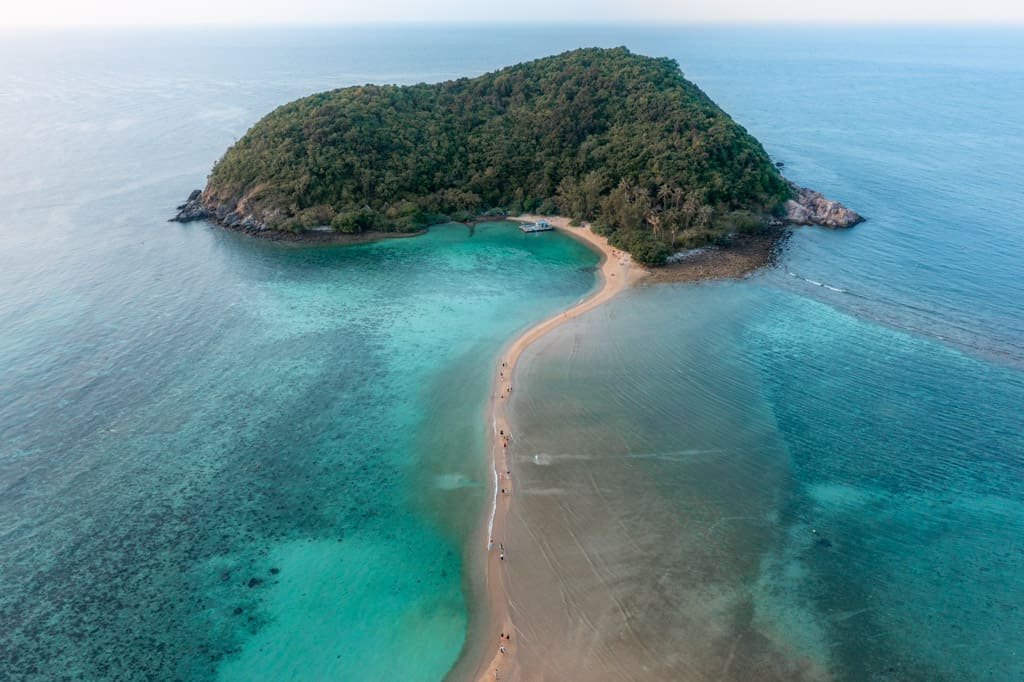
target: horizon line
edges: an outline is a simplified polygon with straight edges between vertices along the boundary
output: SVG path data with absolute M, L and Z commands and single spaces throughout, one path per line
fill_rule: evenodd
M 807 27 L 811 26 L 843 28 L 848 27 L 879 28 L 982 28 L 1005 29 L 1024 28 L 1024 19 L 1004 21 L 994 19 L 976 20 L 854 20 L 836 21 L 812 19 L 767 20 L 659 20 L 655 19 L 635 20 L 627 19 L 617 20 L 583 21 L 570 19 L 541 21 L 519 20 L 514 21 L 492 20 L 365 20 L 350 20 L 309 21 L 193 22 L 63 24 L 59 23 L 16 24 L 0 24 L 0 31 L 13 30 L 47 30 L 133 29 L 228 28 L 336 28 L 376 26 L 381 27 L 519 27 L 524 28 L 619 27 L 625 25 L 636 27 L 678 28 L 721 27 Z

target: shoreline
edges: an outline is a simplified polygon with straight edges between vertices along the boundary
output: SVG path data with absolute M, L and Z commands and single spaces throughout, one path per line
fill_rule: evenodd
M 588 227 L 570 227 L 568 217 L 547 217 L 556 230 L 582 242 L 602 255 L 599 269 L 601 280 L 597 287 L 577 303 L 527 329 L 504 348 L 494 370 L 494 381 L 488 404 L 487 418 L 491 431 L 489 438 L 490 468 L 489 496 L 491 504 L 485 521 L 475 535 L 469 565 L 474 575 L 471 581 L 483 597 L 480 619 L 472 618 L 477 632 L 467 633 L 465 650 L 447 678 L 452 679 L 461 672 L 480 682 L 497 679 L 506 679 L 515 674 L 518 637 L 511 615 L 504 565 L 504 547 L 507 519 L 513 496 L 515 475 L 506 456 L 506 439 L 511 437 L 507 412 L 508 399 L 512 390 L 511 378 L 518 360 L 528 346 L 561 324 L 601 305 L 649 274 L 647 270 L 635 264 L 628 254 L 609 245 L 606 238 L 597 235 Z M 531 221 L 538 216 L 508 216 L 508 220 Z M 510 633 L 512 637 L 507 641 L 501 636 Z
M 652 283 L 681 282 L 694 282 L 708 279 L 741 278 L 773 262 L 780 246 L 789 234 L 782 223 L 755 234 L 728 234 L 727 245 L 702 247 L 683 259 L 646 270 Z M 350 245 L 399 238 L 409 238 L 426 234 L 432 226 L 426 226 L 411 232 L 397 232 L 372 230 L 356 233 L 342 233 L 323 227 L 295 232 L 263 228 L 261 223 L 250 216 L 241 220 L 233 212 L 226 215 L 205 205 L 202 190 L 194 190 L 185 203 L 177 207 L 179 213 L 168 222 L 185 223 L 203 221 L 230 231 L 279 244 L 314 246 L 321 245 Z M 526 214 L 518 216 L 478 214 L 467 220 L 449 223 L 463 225 L 472 230 L 477 224 L 489 222 L 532 222 L 544 217 L 558 230 L 588 244 L 600 251 L 605 247 L 615 251 L 604 238 L 594 234 L 589 227 L 570 227 L 570 219 L 563 216 L 545 216 Z
M 254 233 L 248 230 L 227 226 L 226 229 L 247 234 L 251 236 L 255 234 L 259 238 L 272 242 L 283 244 L 316 246 L 321 245 L 352 245 L 394 239 L 412 238 L 426 234 L 427 230 L 421 230 L 414 232 L 395 232 L 369 231 L 352 234 L 333 232 L 306 231 L 301 233 L 294 233 L 282 231 L 267 231 L 263 233 Z
M 594 233 L 589 226 L 571 227 L 569 217 L 519 215 L 502 218 L 512 222 L 531 222 L 543 217 L 559 232 L 579 241 L 601 254 L 598 270 L 601 279 L 594 290 L 570 307 L 526 329 L 503 348 L 497 360 L 486 412 L 488 435 L 488 506 L 468 549 L 466 582 L 471 592 L 481 599 L 471 612 L 463 651 L 447 675 L 446 680 L 472 679 L 478 682 L 514 678 L 518 667 L 516 654 L 519 638 L 512 615 L 502 556 L 508 517 L 511 509 L 516 477 L 507 458 L 504 444 L 506 436 L 511 436 L 507 411 L 512 376 L 521 355 L 532 343 L 563 323 L 603 304 L 624 290 L 638 283 L 648 284 L 696 282 L 713 279 L 742 278 L 772 263 L 789 233 L 785 229 L 736 238 L 728 248 L 710 247 L 679 263 L 648 269 L 633 262 L 629 254 L 608 244 L 607 239 Z M 504 634 L 512 634 L 510 641 L 503 638 Z
M 428 229 L 423 229 L 413 232 L 398 232 L 368 231 L 350 234 L 331 231 L 308 230 L 296 233 L 278 230 L 255 230 L 241 226 L 226 224 L 210 217 L 202 219 L 217 227 L 272 243 L 306 246 L 352 245 L 394 239 L 410 238 L 420 236 L 427 233 Z
M 692 250 L 688 258 L 650 269 L 650 284 L 695 282 L 719 279 L 740 279 L 774 263 L 792 233 L 788 228 L 771 228 L 760 233 L 748 235 L 733 235 L 727 247 L 711 246 Z

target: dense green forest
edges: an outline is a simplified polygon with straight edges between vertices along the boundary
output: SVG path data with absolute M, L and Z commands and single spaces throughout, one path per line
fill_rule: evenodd
M 313 95 L 282 106 L 259 121 L 215 164 L 202 200 L 277 229 L 300 230 L 324 224 L 346 233 L 366 230 L 411 231 L 433 223 L 492 211 L 559 213 L 590 222 L 644 263 L 661 262 L 670 248 L 703 244 L 736 229 L 756 229 L 761 215 L 776 209 L 790 191 L 759 143 L 683 76 L 675 60 L 634 55 L 624 48 L 577 50 L 507 68 L 481 76 L 433 84 L 351 87 Z

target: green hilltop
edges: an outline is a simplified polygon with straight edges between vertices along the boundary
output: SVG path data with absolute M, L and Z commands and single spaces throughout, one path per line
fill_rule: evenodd
M 264 229 L 299 231 L 326 224 L 341 232 L 414 230 L 450 219 L 461 220 L 490 211 L 558 213 L 589 221 L 642 262 L 661 262 L 668 248 L 704 244 L 731 230 L 759 227 L 763 215 L 776 211 L 792 192 L 759 143 L 682 74 L 675 60 L 637 55 L 622 47 L 613 49 L 581 49 L 505 68 L 479 77 L 410 86 L 369 85 L 339 89 L 306 97 L 280 107 L 255 124 L 215 165 L 199 201 L 217 221 L 257 231 Z

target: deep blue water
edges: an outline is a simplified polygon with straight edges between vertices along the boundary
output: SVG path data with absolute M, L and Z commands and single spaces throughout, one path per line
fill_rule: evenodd
M 760 569 L 737 576 L 771 592 L 766 618 L 833 676 L 848 679 L 1014 679 L 1024 676 L 1019 652 L 1024 557 L 1021 553 L 1024 378 L 1024 231 L 1016 204 L 1024 193 L 1024 34 L 1017 29 L 725 28 L 325 28 L 8 33 L 0 41 L 0 603 L 2 669 L 14 679 L 181 678 L 274 676 L 438 679 L 453 661 L 465 636 L 466 604 L 460 577 L 462 544 L 479 510 L 483 429 L 479 421 L 491 361 L 508 335 L 589 289 L 593 257 L 565 240 L 527 240 L 500 227 L 439 229 L 427 237 L 351 248 L 299 249 L 258 243 L 204 226 L 163 222 L 230 143 L 267 110 L 309 92 L 366 81 L 407 83 L 470 75 L 581 45 L 627 45 L 636 52 L 676 57 L 686 73 L 786 165 L 787 176 L 842 200 L 870 219 L 851 231 L 797 230 L 776 269 L 739 284 L 638 291 L 639 338 L 618 353 L 671 363 L 658 344 L 685 330 L 687 342 L 727 359 L 706 391 L 723 422 L 767 424 L 785 477 L 771 498 L 772 532 L 736 560 Z M 731 372 L 756 379 L 756 401 L 717 399 Z M 826 526 L 837 552 L 806 555 L 807 523 Z M 700 308 L 708 330 L 658 310 Z M 872 614 L 820 625 L 819 614 Z M 654 393 L 684 396 L 659 383 Z

